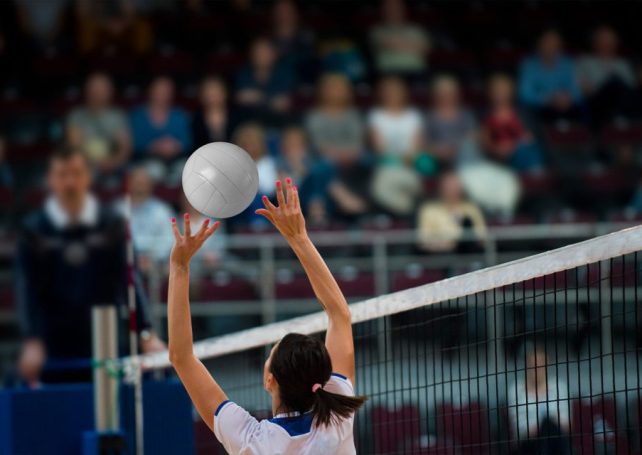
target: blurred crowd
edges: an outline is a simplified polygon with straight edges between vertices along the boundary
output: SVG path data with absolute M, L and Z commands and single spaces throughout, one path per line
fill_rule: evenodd
M 152 0 L 119 0 L 106 2 L 14 0 L 1 5 L 0 60 L 3 66 L 2 133 L 0 140 L 0 186 L 11 190 L 17 214 L 39 199 L 42 165 L 57 143 L 82 150 L 93 166 L 96 195 L 108 200 L 126 189 L 132 196 L 134 237 L 138 248 L 152 259 L 166 256 L 171 240 L 160 226 L 176 211 L 193 211 L 179 190 L 182 165 L 193 150 L 212 141 L 231 141 L 243 147 L 258 164 L 261 194 L 271 195 L 275 179 L 289 175 L 299 187 L 309 226 L 355 225 L 383 217 L 395 226 L 419 227 L 419 248 L 428 251 L 449 251 L 460 247 L 458 239 L 466 228 L 483 238 L 487 223 L 593 220 L 634 215 L 642 208 L 642 193 L 638 189 L 642 136 L 642 74 L 629 43 L 620 43 L 619 29 L 597 20 L 581 25 L 582 41 L 575 37 L 573 53 L 569 52 L 561 29 L 553 27 L 545 15 L 557 16 L 555 6 L 530 7 L 544 16 L 520 33 L 518 24 L 506 25 L 506 36 L 492 30 L 483 3 L 462 2 L 454 12 L 446 4 L 384 0 L 375 6 L 358 3 L 231 0 L 227 2 Z M 458 47 L 458 41 L 475 42 L 474 31 L 445 30 L 438 23 L 442 16 L 487 30 L 490 49 Z M 262 221 L 253 214 L 259 198 L 247 211 L 226 224 L 229 232 L 262 231 Z M 205 261 L 214 265 L 223 246 L 214 244 Z M 577 23 L 564 28 L 577 32 Z

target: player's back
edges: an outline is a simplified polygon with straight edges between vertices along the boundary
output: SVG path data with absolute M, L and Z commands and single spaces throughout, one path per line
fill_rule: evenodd
M 228 452 L 234 454 L 271 455 L 275 454 L 290 455 L 318 455 L 331 453 L 342 455 L 356 454 L 353 437 L 353 429 L 354 417 L 335 421 L 327 425 L 314 425 L 312 413 L 298 414 L 300 413 L 280 414 L 271 419 L 259 422 L 240 406 L 228 401 L 221 405 L 215 414 L 215 434 Z M 341 375 L 333 374 L 324 387 L 328 391 L 339 394 L 353 396 L 354 392 L 351 382 Z

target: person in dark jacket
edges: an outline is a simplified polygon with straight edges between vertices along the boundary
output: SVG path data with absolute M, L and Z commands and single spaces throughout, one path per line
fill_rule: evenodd
M 91 379 L 91 372 L 87 360 L 91 358 L 91 308 L 96 305 L 117 305 L 120 315 L 126 315 L 127 296 L 126 223 L 117 212 L 101 205 L 90 192 L 91 172 L 88 161 L 79 149 L 65 149 L 55 153 L 50 162 L 47 178 L 50 194 L 42 208 L 26 218 L 19 244 L 17 262 L 17 291 L 22 328 L 25 339 L 18 365 L 18 375 L 25 383 L 81 381 Z M 146 300 L 138 279 L 135 274 L 138 313 L 137 318 L 141 350 L 146 353 L 163 350 L 166 346 L 151 330 Z M 35 355 L 44 350 L 45 355 Z M 34 377 L 41 373 L 41 378 Z

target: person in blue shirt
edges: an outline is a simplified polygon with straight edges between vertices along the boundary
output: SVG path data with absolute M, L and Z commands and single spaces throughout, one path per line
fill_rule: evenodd
M 174 95 L 175 89 L 173 81 L 167 77 L 162 76 L 154 79 L 149 86 L 147 103 L 133 111 L 130 116 L 130 124 L 133 141 L 134 157 L 139 160 L 153 160 L 168 164 L 174 162 L 179 158 L 191 152 L 192 140 L 190 119 L 187 113 L 174 105 Z
M 542 34 L 538 41 L 536 53 L 522 61 L 519 73 L 519 99 L 524 106 L 533 110 L 546 120 L 553 120 L 561 118 L 579 119 L 582 115 L 581 108 L 582 96 L 575 72 L 573 62 L 563 54 L 563 43 L 560 34 L 555 30 L 548 30 Z
M 271 41 L 266 38 L 258 38 L 251 44 L 249 62 L 238 74 L 236 80 L 236 100 L 246 118 L 256 119 L 271 123 L 289 111 L 291 103 L 291 93 L 294 83 L 294 78 L 291 66 L 279 63 L 277 52 Z

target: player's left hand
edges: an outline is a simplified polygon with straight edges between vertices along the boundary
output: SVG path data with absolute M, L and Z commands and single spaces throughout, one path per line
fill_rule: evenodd
M 183 268 L 187 268 L 191 259 L 202 245 L 217 229 L 221 225 L 218 221 L 209 226 L 209 219 L 205 219 L 200 229 L 192 236 L 189 214 L 187 212 L 184 216 L 184 235 L 181 234 L 174 218 L 171 221 L 172 228 L 175 238 L 175 243 L 172 249 L 170 257 L 170 265 Z
M 278 203 L 277 207 L 271 203 L 267 196 L 263 196 L 262 200 L 265 208 L 256 210 L 255 213 L 263 216 L 271 222 L 287 240 L 294 240 L 307 235 L 305 225 L 305 221 L 301 210 L 297 188 L 293 186 L 290 178 L 286 178 L 286 194 L 284 194 L 282 181 L 276 180 L 276 194 Z

